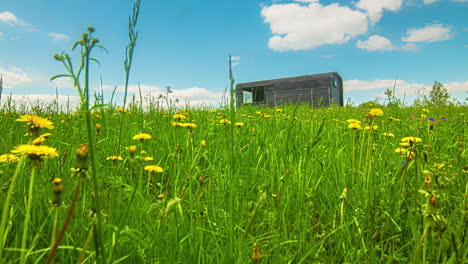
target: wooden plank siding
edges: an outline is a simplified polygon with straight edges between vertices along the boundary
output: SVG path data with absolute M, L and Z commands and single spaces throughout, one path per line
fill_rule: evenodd
M 253 97 L 252 104 L 265 104 L 271 106 L 287 103 L 307 103 L 314 107 L 321 106 L 329 106 L 331 99 L 338 105 L 343 105 L 343 82 L 341 76 L 334 71 L 329 73 L 325 73 L 308 75 L 268 80 L 240 83 L 236 85 L 236 101 L 238 107 L 244 104 L 244 93 L 252 93 Z M 334 78 L 338 83 L 337 91 L 332 93 Z M 257 95 L 255 91 L 262 91 L 263 88 L 263 97 Z M 257 99 L 262 97 L 263 100 Z

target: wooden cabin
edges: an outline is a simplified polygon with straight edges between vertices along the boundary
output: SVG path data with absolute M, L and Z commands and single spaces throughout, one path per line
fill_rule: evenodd
M 291 103 L 300 104 L 305 103 L 309 104 L 313 107 L 317 107 L 330 106 L 331 103 L 338 105 L 343 106 L 343 81 L 340 75 L 336 72 L 323 73 L 284 78 L 258 81 L 236 84 L 236 98 L 237 106 L 248 105 L 265 105 L 274 106 L 287 103 Z

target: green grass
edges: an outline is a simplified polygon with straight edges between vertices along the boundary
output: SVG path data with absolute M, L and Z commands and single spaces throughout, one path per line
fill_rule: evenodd
M 254 242 L 258 244 L 263 263 L 462 263 L 467 261 L 467 214 L 466 107 L 432 107 L 427 114 L 420 108 L 383 108 L 384 116 L 371 119 L 364 117 L 371 108 L 339 107 L 313 109 L 303 106 L 287 105 L 279 112 L 274 108 L 248 107 L 235 110 L 236 121 L 245 123 L 242 127 L 220 124 L 219 119 L 231 119 L 235 115 L 227 109 L 186 109 L 186 122 L 196 123 L 197 128 L 173 127 L 175 109 L 165 110 L 150 106 L 146 111 L 130 105 L 129 112 L 122 113 L 111 107 L 96 108 L 91 114 L 91 127 L 101 124 L 100 132 L 93 131 L 93 144 L 103 223 L 102 245 L 106 252 L 104 263 L 143 263 L 249 263 Z M 58 234 L 72 201 L 78 177 L 70 177 L 78 145 L 88 142 L 86 121 L 80 112 L 59 113 L 44 107 L 34 109 L 35 115 L 50 118 L 56 128 L 42 131 L 53 133 L 43 144 L 57 148 L 60 157 L 46 159 L 35 175 L 29 226 L 25 248 L 21 248 L 31 171 L 28 162 L 19 168 L 16 183 L 12 185 L 11 180 L 19 163 L 0 163 L 2 189 L 0 200 L 5 201 L 9 187 L 13 188 L 5 229 L 5 245 L 0 263 L 17 263 L 23 251 L 28 263 L 43 263 L 49 254 L 56 211 Z M 86 263 L 97 262 L 94 229 L 96 217 L 93 213 L 93 181 L 84 177 L 74 212 L 55 257 L 57 263 L 76 263 L 86 240 L 90 239 L 84 259 Z M 25 124 L 14 120 L 26 113 L 20 109 L 1 114 L 0 154 L 9 153 L 16 145 L 28 143 Z M 411 147 L 415 157 L 408 159 L 394 152 L 403 137 L 409 136 L 419 137 L 423 141 Z M 55 210 L 53 204 L 53 178 L 61 177 L 64 191 L 61 196 L 63 203 Z M 377 125 L 377 131 L 351 130 L 346 121 L 351 118 Z M 159 165 L 165 170 L 161 173 L 151 173 L 142 169 L 149 164 Z M 131 138 L 141 132 L 150 134 L 152 138 L 141 142 Z M 133 158 L 125 147 L 136 145 L 138 150 Z M 105 158 L 114 155 L 121 156 L 123 160 L 114 162 Z M 143 162 L 143 156 L 154 157 L 153 161 Z M 384 137 L 383 132 L 392 132 L 394 137 Z M 206 148 L 200 144 L 205 138 Z M 430 174 L 430 183 L 424 182 Z

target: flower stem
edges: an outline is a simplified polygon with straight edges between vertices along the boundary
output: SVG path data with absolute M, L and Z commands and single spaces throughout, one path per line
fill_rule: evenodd
M 0 263 L 2 262 L 3 252 L 4 247 L 5 243 L 4 238 L 5 238 L 5 234 L 4 234 L 8 217 L 9 215 L 9 203 L 11 199 L 13 190 L 17 179 L 19 174 L 20 174 L 25 161 L 24 157 L 19 160 L 19 161 L 9 187 L 3 208 L 2 212 L 2 216 L 0 226 Z
M 26 245 L 29 228 L 29 224 L 31 216 L 31 212 L 33 193 L 34 182 L 37 171 L 37 166 L 32 166 L 28 193 L 28 198 L 26 208 L 25 219 L 23 225 L 23 231 L 21 243 L 21 248 L 22 250 L 20 256 L 20 262 L 21 264 L 25 264 L 27 259 L 26 250 Z

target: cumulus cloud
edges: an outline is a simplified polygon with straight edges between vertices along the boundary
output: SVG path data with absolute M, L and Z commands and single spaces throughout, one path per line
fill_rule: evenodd
M 417 44 L 412 43 L 408 43 L 401 47 L 401 50 L 406 51 L 419 51 L 419 48 L 415 45 Z
M 391 42 L 390 40 L 386 38 L 379 35 L 374 35 L 363 41 L 357 41 L 356 46 L 356 47 L 369 51 L 375 51 L 379 50 L 386 51 L 395 50 L 396 48 Z
M 58 96 L 50 94 L 38 94 L 18 95 L 12 94 L 14 95 L 7 95 L 5 100 L 11 100 L 15 106 L 19 106 L 32 107 L 37 105 L 41 106 L 45 106 L 49 105 L 53 103 L 58 103 L 58 105 L 71 107 L 69 108 L 72 109 L 76 108 L 80 104 L 79 96 L 59 95 Z
M 335 3 L 328 5 L 322 5 L 316 1 L 300 1 L 308 4 L 289 3 L 291 4 L 276 4 L 269 6 L 264 6 L 261 11 L 264 22 L 270 24 L 270 29 L 274 36 L 269 39 L 268 46 L 272 49 L 277 51 L 300 50 L 310 49 L 327 44 L 343 44 L 349 41 L 353 37 L 367 32 L 368 28 L 367 15 L 363 12 Z
M 382 15 L 385 10 L 396 12 L 400 10 L 403 0 L 360 0 L 355 6 L 366 11 L 372 24 L 374 24 L 381 20 Z
M 396 88 L 396 95 L 416 95 L 420 90 L 424 90 L 428 91 L 432 88 L 432 84 L 413 83 L 409 83 L 403 80 L 398 80 L 384 79 L 382 80 L 374 80 L 370 81 L 364 80 L 352 80 L 344 81 L 344 88 L 345 92 L 360 91 L 369 91 L 374 90 L 379 91 L 389 89 L 393 89 L 394 85 Z M 468 81 L 463 82 L 455 82 L 447 83 L 443 84 L 449 93 L 460 93 L 468 91 Z
M 424 4 L 427 5 L 431 4 L 440 0 L 424 0 Z
M 58 33 L 51 32 L 47 34 L 52 37 L 52 39 L 57 41 L 62 40 L 67 40 L 71 39 L 67 36 L 63 34 L 59 33 Z
M 11 88 L 22 85 L 33 82 L 32 81 L 32 80 L 22 69 L 15 67 L 8 69 L 0 67 L 0 76 L 2 76 L 3 80 L 3 84 L 5 88 Z
M 181 105 L 187 103 L 192 106 L 203 105 L 210 105 L 222 103 L 223 95 L 221 92 L 216 92 L 210 91 L 204 88 L 196 87 L 193 87 L 185 89 L 171 89 L 172 93 L 169 93 L 169 98 L 173 100 L 173 101 L 178 100 Z M 129 85 L 128 90 L 128 94 L 139 94 L 139 88 L 143 96 L 150 96 L 156 98 L 162 95 L 166 96 L 166 89 L 162 88 L 158 86 L 146 85 L 142 84 L 140 85 Z M 115 89 L 115 86 L 108 85 L 104 85 L 103 89 L 107 91 L 111 91 Z M 123 92 L 124 89 L 122 85 L 118 85 L 116 91 Z
M 37 31 L 37 29 L 33 26 L 29 24 L 23 20 L 19 19 L 16 15 L 10 12 L 6 11 L 1 13 L 0 14 L 0 22 L 6 23 L 7 24 L 11 26 L 19 26 L 23 28 L 24 30 L 29 31 Z
M 421 28 L 414 28 L 408 29 L 406 37 L 402 37 L 402 40 L 406 42 L 426 42 L 428 43 L 441 41 L 448 40 L 454 37 L 454 33 L 452 31 L 452 27 L 448 25 L 438 24 L 429 24 Z

